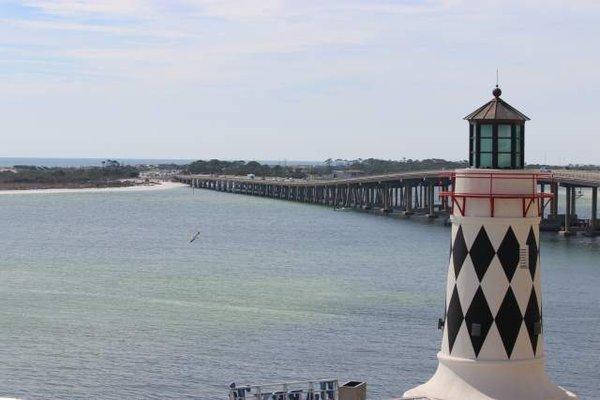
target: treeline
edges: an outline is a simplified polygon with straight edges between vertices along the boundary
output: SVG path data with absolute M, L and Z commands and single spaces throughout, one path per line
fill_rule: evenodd
M 247 175 L 252 174 L 256 176 L 273 177 L 306 178 L 308 172 L 302 167 L 294 166 L 268 165 L 253 161 L 246 162 L 244 161 L 225 161 L 214 159 L 206 161 L 202 160 L 195 161 L 185 166 L 185 172 L 193 174 L 209 174 L 232 175 Z
M 537 164 L 527 164 L 525 168 L 540 169 L 542 168 L 551 170 L 558 169 L 574 170 L 593 171 L 600 171 L 600 165 L 588 164 L 577 164 L 559 165 Z
M 449 161 L 441 159 L 433 159 L 415 160 L 411 159 L 393 160 L 386 160 L 370 158 L 368 159 L 361 159 L 346 161 L 343 169 L 360 171 L 366 174 L 379 174 L 425 170 L 451 169 L 462 168 L 468 166 L 468 161 Z M 327 160 L 326 163 L 331 165 L 330 160 Z
M 114 181 L 122 179 L 135 178 L 139 177 L 139 172 L 135 167 L 122 165 L 115 163 L 107 163 L 105 167 L 83 167 L 79 168 L 69 167 L 44 167 L 21 165 L 14 166 L 12 170 L 6 169 L 0 171 L 0 184 L 78 184 L 105 183 L 108 181 Z
M 209 160 L 199 160 L 191 163 L 184 167 L 184 173 L 197 174 L 240 175 L 247 175 L 252 174 L 259 177 L 305 178 L 309 176 L 324 177 L 332 175 L 336 171 L 357 171 L 366 175 L 423 170 L 444 169 L 452 169 L 464 167 L 468 165 L 467 161 L 449 161 L 438 159 L 415 160 L 409 159 L 397 160 L 385 160 L 370 158 L 368 159 L 344 160 L 339 159 L 335 160 L 329 159 L 317 165 L 301 166 L 287 166 L 262 164 L 255 161 L 224 161 L 215 159 Z

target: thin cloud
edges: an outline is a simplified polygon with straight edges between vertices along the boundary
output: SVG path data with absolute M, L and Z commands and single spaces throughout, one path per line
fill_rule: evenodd
M 152 10 L 151 2 L 144 0 L 97 0 L 93 1 L 83 0 L 22 0 L 22 5 L 37 9 L 44 13 L 49 14 L 64 16 L 98 15 L 113 16 L 139 16 Z
M 23 29 L 42 30 L 70 31 L 77 32 L 84 32 L 108 34 L 116 36 L 141 36 L 170 39 L 191 38 L 198 36 L 193 34 L 170 30 L 165 30 L 147 29 L 139 27 L 133 27 L 113 25 L 100 25 L 87 23 L 65 22 L 61 21 L 39 20 L 9 19 L 0 19 L 0 23 L 6 24 L 14 27 Z

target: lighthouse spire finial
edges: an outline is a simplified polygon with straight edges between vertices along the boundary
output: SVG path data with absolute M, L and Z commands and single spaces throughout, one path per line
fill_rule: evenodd
M 499 70 L 497 67 L 496 72 L 496 85 L 492 93 L 495 98 L 499 98 L 501 96 L 502 92 L 500 88 L 499 87 Z

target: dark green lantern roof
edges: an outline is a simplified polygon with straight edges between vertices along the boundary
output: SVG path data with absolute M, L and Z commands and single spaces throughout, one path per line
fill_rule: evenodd
M 502 92 L 497 86 L 493 92 L 494 98 L 465 117 L 463 119 L 470 121 L 500 121 L 515 122 L 519 121 L 522 122 L 530 120 L 528 117 L 506 102 L 500 98 Z

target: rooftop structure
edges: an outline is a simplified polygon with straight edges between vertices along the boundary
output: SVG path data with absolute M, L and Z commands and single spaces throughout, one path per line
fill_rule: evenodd
M 493 91 L 494 98 L 463 118 L 469 122 L 469 163 L 471 167 L 480 168 L 511 169 L 524 168 L 525 123 L 529 118 L 500 98 L 502 91 L 497 86 Z

